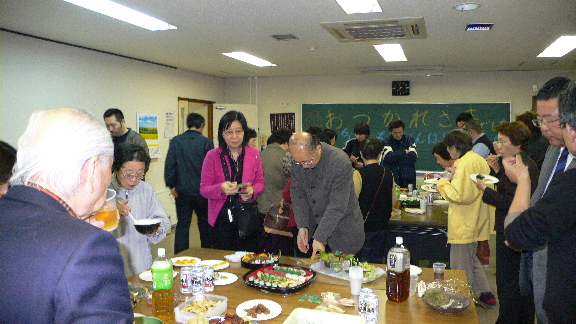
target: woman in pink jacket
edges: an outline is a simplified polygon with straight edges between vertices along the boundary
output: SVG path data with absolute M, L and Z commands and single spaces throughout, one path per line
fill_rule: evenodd
M 219 147 L 209 151 L 204 159 L 200 187 L 200 194 L 208 199 L 208 222 L 212 228 L 210 243 L 212 248 L 218 249 L 247 251 L 258 252 L 259 237 L 240 239 L 237 221 L 232 214 L 230 210 L 234 200 L 239 200 L 245 202 L 253 202 L 264 189 L 264 181 L 262 163 L 259 151 L 247 145 L 249 139 L 244 137 L 244 132 L 248 127 L 247 122 L 243 114 L 237 111 L 229 111 L 221 118 L 218 128 L 218 141 Z

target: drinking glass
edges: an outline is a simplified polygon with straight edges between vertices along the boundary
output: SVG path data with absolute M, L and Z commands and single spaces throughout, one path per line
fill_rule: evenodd
M 116 201 L 116 191 L 112 189 L 107 189 L 106 196 L 106 200 L 103 206 L 94 216 L 96 220 L 105 222 L 102 229 L 109 231 L 113 231 L 117 228 L 119 220 L 118 215 Z

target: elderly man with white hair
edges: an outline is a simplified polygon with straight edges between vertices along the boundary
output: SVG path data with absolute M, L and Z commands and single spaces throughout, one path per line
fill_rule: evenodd
M 7 323 L 134 323 L 127 281 L 123 273 L 123 264 L 116 241 L 113 235 L 90 224 L 92 216 L 104 203 L 106 190 L 111 180 L 111 166 L 113 158 L 113 144 L 108 132 L 94 117 L 83 111 L 67 108 L 35 111 L 30 118 L 28 125 L 18 144 L 17 160 L 11 180 L 12 189 L 0 199 L 0 234 L 2 245 L 0 254 L 1 274 L 0 321 Z

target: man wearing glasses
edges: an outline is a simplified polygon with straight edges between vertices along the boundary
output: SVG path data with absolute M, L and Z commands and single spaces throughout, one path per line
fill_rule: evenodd
M 534 204 L 534 200 L 541 198 L 535 192 L 530 202 L 528 198 L 530 182 L 526 168 L 519 157 L 514 161 L 503 161 L 506 173 L 511 180 L 518 184 L 512 204 L 505 222 L 507 239 L 510 246 L 525 250 L 534 249 L 546 244 L 546 249 L 534 253 L 534 292 L 543 295 L 540 306 L 546 311 L 546 317 L 538 316 L 539 322 L 562 323 L 576 323 L 576 275 L 576 265 L 573 261 L 576 256 L 576 209 L 572 203 L 576 198 L 576 162 L 574 157 L 576 153 L 576 82 L 573 81 L 567 85 L 563 84 L 564 91 L 555 99 L 560 107 L 559 121 L 554 121 L 558 116 L 558 110 L 550 115 L 550 123 L 559 128 L 563 138 L 563 149 L 555 163 L 551 181 L 544 181 L 546 187 L 541 199 Z M 547 250 L 545 267 L 538 272 L 536 268 L 541 252 Z M 542 124 L 539 105 L 538 119 Z M 543 181 L 540 176 L 539 188 Z M 537 286 L 544 282 L 544 286 Z
M 299 251 L 309 254 L 312 246 L 311 256 L 316 255 L 320 250 L 329 251 L 340 251 L 346 254 L 354 254 L 360 250 L 364 242 L 364 224 L 357 197 L 354 190 L 353 176 L 353 170 L 347 155 L 343 151 L 328 144 L 320 142 L 315 136 L 305 132 L 294 133 L 289 142 L 289 149 L 293 160 L 291 194 L 295 219 L 299 230 L 297 240 Z
M 559 163 L 565 163 L 568 153 L 566 149 L 561 127 L 558 109 L 558 98 L 560 94 L 566 87 L 570 80 L 563 77 L 555 77 L 547 82 L 539 91 L 536 97 L 537 101 L 537 119 L 533 120 L 534 125 L 540 127 L 542 133 L 548 140 L 550 145 L 546 153 L 544 161 L 541 168 L 537 187 L 531 198 L 530 205 L 534 206 L 545 193 L 549 184 L 553 177 L 557 172 L 555 172 Z M 529 256 L 531 252 L 527 252 L 522 259 L 522 267 L 532 267 L 532 281 L 536 313 L 539 323 L 549 323 L 542 306 L 546 284 L 546 278 L 547 250 L 546 245 L 532 252 L 532 257 Z M 523 284 L 521 277 L 521 288 Z

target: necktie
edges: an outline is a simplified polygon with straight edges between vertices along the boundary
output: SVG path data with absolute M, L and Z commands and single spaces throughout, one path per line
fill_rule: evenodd
M 558 160 L 557 163 L 554 173 L 554 175 L 563 172 L 566 166 L 568 154 L 568 149 L 566 148 L 565 147 L 562 151 Z

